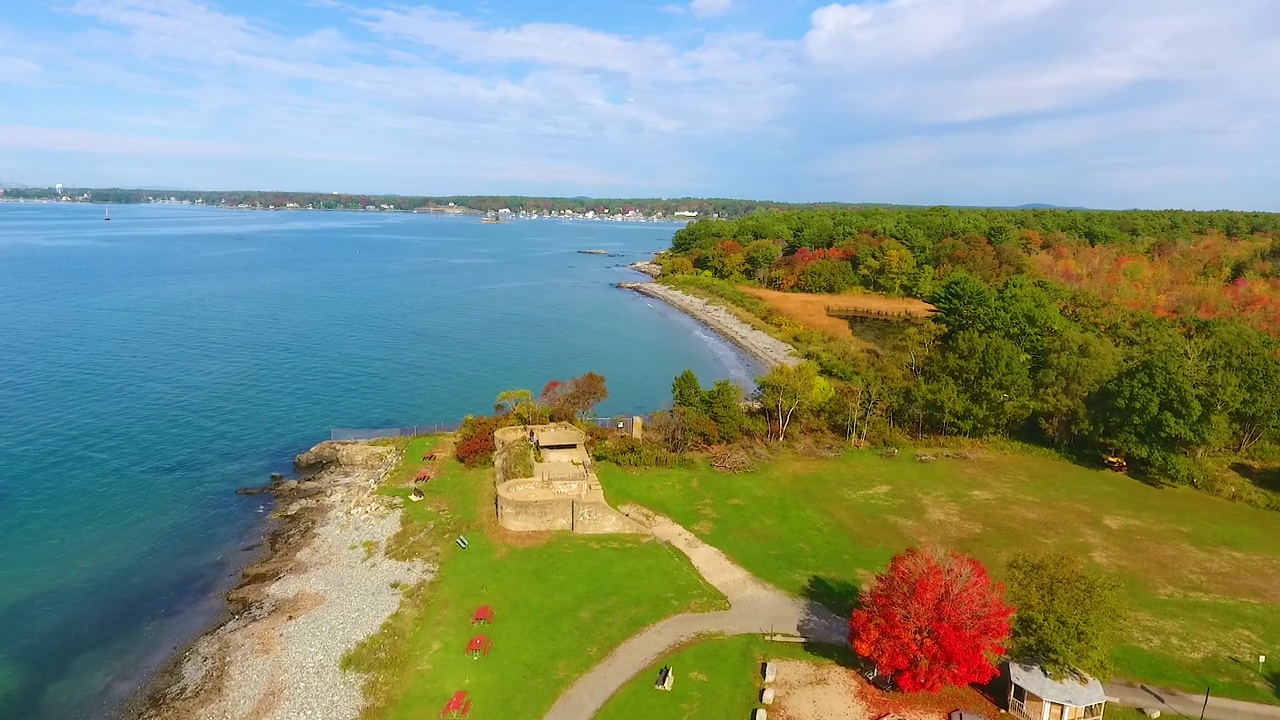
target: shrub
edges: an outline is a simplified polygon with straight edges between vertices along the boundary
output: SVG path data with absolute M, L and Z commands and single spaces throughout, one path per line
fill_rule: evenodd
M 594 454 L 596 460 L 615 463 L 621 467 L 634 468 L 648 467 L 669 468 L 686 468 L 694 466 L 693 460 L 685 455 L 669 452 L 654 443 L 649 443 L 627 436 L 618 436 L 599 442 L 596 446 Z
M 457 442 L 455 448 L 455 458 L 468 467 L 476 467 L 492 463 L 494 453 L 496 449 L 493 436 L 495 429 L 511 424 L 504 419 L 486 416 L 468 416 L 463 422 L 457 433 Z
M 522 443 L 506 452 L 503 459 L 503 477 L 507 479 L 526 478 L 533 477 L 534 471 L 534 451 L 532 446 Z

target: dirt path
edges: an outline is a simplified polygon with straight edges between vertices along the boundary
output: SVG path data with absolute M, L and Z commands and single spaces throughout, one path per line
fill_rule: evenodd
M 1160 710 L 1164 717 L 1179 716 L 1187 718 L 1199 718 L 1203 707 L 1205 719 L 1213 720 L 1280 720 L 1280 706 L 1246 702 L 1210 696 L 1206 707 L 1204 695 L 1194 695 L 1142 685 L 1136 686 L 1125 683 L 1114 683 L 1103 686 L 1106 694 L 1121 706 Z
M 682 643 L 699 636 L 713 634 L 736 635 L 769 632 L 803 636 L 819 643 L 844 644 L 847 633 L 847 622 L 818 604 L 792 597 L 754 577 L 715 548 L 707 545 L 679 525 L 635 507 L 623 507 L 622 512 L 650 528 L 654 536 L 684 553 L 702 576 L 727 597 L 730 610 L 712 613 L 677 615 L 650 627 L 628 640 L 567 690 L 545 716 L 546 720 L 590 720 L 613 694 L 632 678 Z

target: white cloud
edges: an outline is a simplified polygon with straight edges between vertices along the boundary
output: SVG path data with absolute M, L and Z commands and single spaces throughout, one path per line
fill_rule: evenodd
M 290 147 L 277 144 L 260 144 L 256 145 L 141 136 L 127 136 L 84 131 L 7 124 L 0 126 L 0 147 L 18 148 L 28 150 L 138 156 L 143 155 L 161 155 L 240 157 L 269 157 L 283 159 L 355 162 L 371 160 L 367 156 Z
M 466 62 L 493 64 L 531 62 L 549 66 L 612 72 L 628 75 L 671 70 L 675 50 L 659 40 L 628 38 L 569 25 L 534 23 L 511 28 L 485 28 L 476 21 L 427 7 L 409 10 L 378 9 L 365 12 L 361 24 L 382 35 L 409 40 Z
M 50 96 L 75 97 L 76 83 L 111 87 L 120 107 L 48 106 L 48 124 L 68 130 L 37 132 L 39 105 L 6 130 L 42 149 L 107 155 L 101 144 L 146 153 L 244 157 L 249 152 L 324 174 L 324 162 L 380 167 L 378 181 L 404 183 L 401 192 L 425 191 L 428 182 L 505 182 L 536 190 L 539 182 L 593 185 L 687 193 L 932 202 L 1003 202 L 1002 192 L 1040 195 L 1021 199 L 1074 202 L 1077 191 L 1128 198 L 1177 196 L 1197 168 L 1220 181 L 1207 195 L 1242 192 L 1265 201 L 1259 161 L 1280 156 L 1280 4 L 1270 0 L 891 0 L 829 4 L 810 13 L 806 30 L 778 37 L 792 3 L 777 3 L 767 18 L 734 13 L 721 33 L 688 22 L 666 34 L 642 27 L 625 32 L 600 25 L 513 21 L 498 13 L 455 13 L 379 0 L 362 7 L 325 0 L 312 9 L 330 25 L 303 33 L 231 12 L 218 0 L 75 0 L 68 11 L 95 24 L 93 31 L 39 36 L 0 23 L 0 76 L 65 86 Z M 732 10 L 730 0 L 699 0 L 663 9 L 704 16 Z M 1233 168 L 1252 183 L 1230 181 Z
M 42 70 L 41 66 L 23 58 L 0 56 L 0 83 L 29 83 L 37 80 Z
M 732 4 L 732 0 L 692 0 L 689 6 L 690 11 L 697 17 L 711 17 L 723 15 L 731 9 Z
M 817 62 L 868 61 L 878 64 L 888 64 L 925 59 L 962 47 L 980 47 L 987 34 L 1013 22 L 1040 16 L 1066 3 L 1070 0 L 890 0 L 884 3 L 839 5 L 833 4 L 818 9 L 811 15 L 811 28 L 804 40 L 807 49 Z

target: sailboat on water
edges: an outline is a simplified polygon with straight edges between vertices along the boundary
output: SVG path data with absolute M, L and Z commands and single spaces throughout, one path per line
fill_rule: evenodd
M 109 212 L 109 208 L 104 208 L 104 221 L 109 221 L 111 220 Z

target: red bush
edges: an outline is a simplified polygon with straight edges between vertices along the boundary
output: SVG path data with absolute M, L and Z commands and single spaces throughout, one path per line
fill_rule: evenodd
M 501 424 L 498 418 L 482 417 L 468 417 L 458 431 L 455 452 L 456 459 L 468 467 L 476 467 L 491 462 L 496 449 L 493 433 Z

